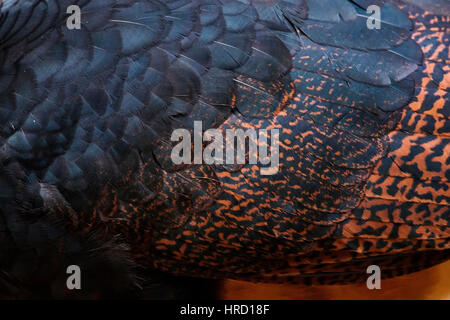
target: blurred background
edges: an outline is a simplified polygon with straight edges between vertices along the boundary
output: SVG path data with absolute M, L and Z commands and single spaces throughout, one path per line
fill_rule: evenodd
M 342 286 L 317 286 L 309 287 L 285 284 L 281 285 L 277 284 L 255 284 L 238 281 L 226 281 L 223 285 L 221 293 L 221 299 L 267 299 L 271 300 L 290 299 L 330 299 L 334 300 L 341 299 L 380 300 L 410 299 L 429 300 L 433 299 L 446 300 L 450 300 L 450 261 L 448 262 L 420 272 L 391 279 L 381 280 L 381 290 L 368 290 L 365 283 Z

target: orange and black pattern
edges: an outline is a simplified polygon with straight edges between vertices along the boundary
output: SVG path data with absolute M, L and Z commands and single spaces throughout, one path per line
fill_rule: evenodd
M 153 291 L 170 275 L 190 277 L 312 284 L 339 284 L 366 280 L 366 267 L 377 264 L 386 278 L 414 272 L 450 259 L 450 150 L 449 61 L 450 7 L 445 0 L 426 6 L 425 1 L 395 0 L 181 0 L 165 1 L 152 0 L 6 1 L 0 5 L 0 296 L 71 296 L 65 289 L 65 266 L 76 263 L 88 274 L 84 284 L 89 298 L 129 294 L 162 297 Z M 279 129 L 280 167 L 273 175 L 261 175 L 260 165 L 173 165 L 171 134 L 177 128 L 193 130 L 193 121 L 202 121 L 203 129 Z M 79 4 L 82 15 L 80 31 L 66 29 L 66 6 Z M 381 29 L 368 29 L 366 8 L 374 4 L 381 8 Z M 180 287 L 167 295 L 176 297 Z

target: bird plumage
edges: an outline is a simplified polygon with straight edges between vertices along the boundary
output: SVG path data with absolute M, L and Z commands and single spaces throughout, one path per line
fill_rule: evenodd
M 179 276 L 315 283 L 343 283 L 365 279 L 367 265 L 379 264 L 387 277 L 415 271 L 449 259 L 449 184 L 448 25 L 446 17 L 431 13 L 407 1 L 359 0 L 180 0 L 166 1 L 148 0 L 68 1 L 40 0 L 2 2 L 0 9 L 0 220 L 0 287 L 65 297 L 65 267 L 77 263 L 91 275 L 85 281 L 94 296 L 142 292 L 158 271 Z M 192 131 L 194 121 L 202 121 L 203 129 L 280 129 L 280 170 L 274 176 L 262 176 L 257 165 L 175 165 L 171 158 L 171 133 L 180 127 Z M 73 4 L 80 5 L 82 29 L 68 30 L 66 8 Z M 382 8 L 381 29 L 368 29 L 366 7 L 375 4 Z

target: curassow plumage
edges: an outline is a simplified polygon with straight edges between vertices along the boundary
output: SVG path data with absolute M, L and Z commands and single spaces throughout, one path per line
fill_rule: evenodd
M 184 292 L 181 283 L 169 276 L 329 284 L 365 281 L 367 265 L 379 265 L 384 278 L 414 272 L 447 260 L 450 256 L 450 203 L 449 6 L 447 1 L 369 0 L 5 0 L 0 7 L 0 294 L 5 297 L 179 297 Z M 279 129 L 279 170 L 272 175 L 262 175 L 258 165 L 173 164 L 171 133 L 180 127 L 193 131 L 195 121 L 201 121 L 204 129 Z M 73 264 L 81 267 L 83 290 L 68 291 L 66 287 L 66 267 Z M 81 7 L 81 28 L 71 30 L 66 26 L 69 5 Z M 380 29 L 368 28 L 368 6 L 377 4 L 381 9 Z

